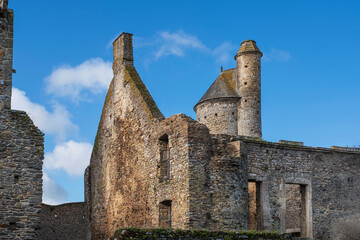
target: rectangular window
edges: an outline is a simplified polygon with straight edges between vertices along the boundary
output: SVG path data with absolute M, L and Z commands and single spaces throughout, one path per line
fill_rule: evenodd
M 306 226 L 307 226 L 306 222 L 306 214 L 307 210 L 306 203 L 306 185 L 294 184 L 285 184 L 286 208 L 286 213 L 285 218 L 286 228 L 286 232 L 291 234 L 294 237 L 304 237 L 308 236 Z
M 160 182 L 166 180 L 170 179 L 170 157 L 169 144 L 168 135 L 164 135 L 159 139 L 160 141 L 160 162 L 159 166 L 160 170 Z
M 169 200 L 168 200 L 161 202 L 159 205 L 159 227 L 162 228 L 171 228 L 171 201 Z
M 261 182 L 251 181 L 249 181 L 248 184 L 249 204 L 249 230 L 263 230 L 263 220 L 262 205 L 262 201 Z

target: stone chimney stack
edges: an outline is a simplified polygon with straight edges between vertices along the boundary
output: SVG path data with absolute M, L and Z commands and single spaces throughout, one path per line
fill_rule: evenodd
M 238 133 L 239 135 L 262 138 L 261 119 L 261 57 L 263 55 L 257 46 L 255 41 L 251 40 L 243 41 L 239 50 L 235 57 L 237 64 L 237 90 L 241 97 L 238 109 Z
M 129 66 L 133 66 L 133 53 L 132 40 L 132 36 L 133 34 L 123 32 L 113 43 L 113 56 L 114 60 L 113 65 L 114 74 L 118 72 L 120 66 L 124 66 L 128 65 Z
M 13 11 L 8 9 L 8 0 L 0 0 L 0 40 L 2 43 L 0 46 L 0 110 L 7 110 L 11 109 L 11 103 L 12 81 L 12 74 L 13 52 L 13 22 L 14 16 Z

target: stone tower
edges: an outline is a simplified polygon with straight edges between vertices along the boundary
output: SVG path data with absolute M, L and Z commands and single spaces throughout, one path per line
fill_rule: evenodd
M 252 40 L 247 40 L 242 42 L 241 46 L 235 57 L 237 64 L 236 70 L 237 72 L 237 90 L 241 97 L 241 99 L 238 108 L 238 133 L 239 135 L 262 138 L 261 121 L 261 61 L 262 53 L 256 45 L 256 42 Z
M 8 0 L 0 0 L 0 36 L 3 41 L 0 46 L 0 110 L 5 109 L 9 110 L 11 107 L 12 77 L 12 70 L 13 48 L 13 11 L 7 8 L 8 4 Z
M 236 89 L 236 69 L 230 69 L 221 72 L 219 76 L 196 105 L 195 105 L 194 109 L 197 114 L 197 121 L 201 123 L 206 125 L 209 129 L 211 134 L 218 134 L 237 135 L 238 131 L 238 104 L 240 97 Z

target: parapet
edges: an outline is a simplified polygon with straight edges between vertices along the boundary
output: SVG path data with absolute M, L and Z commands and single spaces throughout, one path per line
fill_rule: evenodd
M 339 150 L 350 151 L 360 152 L 360 148 L 356 147 L 345 147 L 335 146 L 331 146 L 331 149 Z
M 287 144 L 300 146 L 304 146 L 304 143 L 303 142 L 295 141 L 283 140 L 279 140 L 279 143 L 282 144 Z

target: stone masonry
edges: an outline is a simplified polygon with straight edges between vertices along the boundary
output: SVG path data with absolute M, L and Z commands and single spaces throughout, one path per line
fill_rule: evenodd
M 44 156 L 43 133 L 34 125 L 32 121 L 26 113 L 21 111 L 11 110 L 12 66 L 13 30 L 13 11 L 8 9 L 8 1 L 1 0 L 0 3 L 0 104 L 0 239 L 38 239 L 38 231 L 41 227 L 41 219 L 40 215 L 41 211 L 42 193 L 42 161 Z
M 40 217 L 42 197 L 42 163 L 44 146 L 43 145 L 43 135 L 38 128 L 34 126 L 32 121 L 25 112 L 10 110 L 2 110 L 0 113 L 0 207 L 0 239 L 37 239 L 37 232 L 40 228 Z
M 116 230 L 129 227 L 150 228 L 177 228 L 187 230 L 199 229 L 216 231 L 273 230 L 295 237 L 326 240 L 342 234 L 336 234 L 341 225 L 358 218 L 360 214 L 360 149 L 334 146 L 330 148 L 307 147 L 301 142 L 281 140 L 277 143 L 262 140 L 261 117 L 261 51 L 253 40 L 243 41 L 235 57 L 237 67 L 222 71 L 194 108 L 197 114 L 197 121 L 183 114 L 176 114 L 165 119 L 134 67 L 132 34 L 122 33 L 113 43 L 114 62 L 113 67 L 114 76 L 109 87 L 99 124 L 90 163 L 85 172 L 85 202 L 51 206 L 42 204 L 42 162 L 44 155 L 43 135 L 25 112 L 11 110 L 13 23 L 13 12 L 7 8 L 8 1 L 0 0 L 0 234 L 1 239 L 111 239 Z
M 7 8 L 8 2 L 7 0 L 0 0 L 0 40 L 1 38 L 0 45 L 0 110 L 5 109 L 10 109 L 11 103 L 12 79 L 12 74 L 13 68 L 12 70 L 13 48 L 13 24 L 14 16 L 13 11 Z
M 117 229 L 125 227 L 153 228 L 160 227 L 188 229 L 229 230 L 237 231 L 247 229 L 274 230 L 290 234 L 295 237 L 303 237 L 317 239 L 330 239 L 333 224 L 337 220 L 360 213 L 358 201 L 360 197 L 360 150 L 335 147 L 331 149 L 308 147 L 299 142 L 281 140 L 278 144 L 261 140 L 261 52 L 253 40 L 244 41 L 236 55 L 237 67 L 222 72 L 194 108 L 197 113 L 197 122 L 184 114 L 178 114 L 165 119 L 135 69 L 132 48 L 132 34 L 122 33 L 114 43 L 114 76 L 107 94 L 90 163 L 85 175 L 85 191 L 91 231 L 91 239 L 109 239 Z
M 83 240 L 87 239 L 87 216 L 86 207 L 84 202 L 77 203 L 68 203 L 55 206 L 47 205 L 42 203 L 42 214 L 41 212 L 42 225 L 41 230 L 38 237 L 39 240 L 53 240 L 76 239 Z

